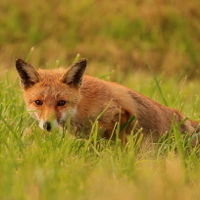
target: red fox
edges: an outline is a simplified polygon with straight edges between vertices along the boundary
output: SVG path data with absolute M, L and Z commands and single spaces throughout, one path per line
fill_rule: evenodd
M 21 59 L 16 59 L 16 68 L 21 79 L 21 84 L 24 91 L 24 100 L 27 106 L 28 111 L 36 111 L 34 112 L 30 112 L 39 122 L 40 129 L 41 128 L 51 132 L 52 127 L 60 125 L 63 126 L 65 121 L 69 119 L 72 126 L 78 133 L 85 129 L 87 134 L 90 133 L 91 123 L 98 119 L 99 128 L 103 130 L 103 138 L 111 138 L 118 122 L 121 126 L 125 124 L 125 128 L 118 133 L 119 137 L 122 141 L 126 141 L 126 136 L 133 132 L 134 133 L 140 130 L 143 135 L 151 135 L 153 142 L 156 142 L 160 136 L 170 131 L 170 127 L 174 123 L 180 124 L 179 128 L 181 133 L 187 132 L 192 135 L 198 127 L 199 123 L 195 121 L 188 119 L 177 110 L 172 108 L 169 108 L 133 90 L 113 82 L 108 82 L 91 76 L 83 75 L 86 68 L 87 63 L 86 59 L 83 59 L 73 65 L 68 69 L 61 68 L 52 70 L 44 70 L 40 69 L 37 71 L 32 66 Z M 133 120 L 132 116 L 136 117 Z

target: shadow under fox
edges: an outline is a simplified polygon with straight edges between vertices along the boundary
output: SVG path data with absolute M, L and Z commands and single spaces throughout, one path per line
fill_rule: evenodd
M 51 131 L 52 127 L 63 126 L 64 122 L 69 118 L 71 124 L 77 132 L 81 132 L 84 127 L 91 128 L 91 122 L 94 122 L 98 118 L 99 128 L 103 129 L 103 137 L 110 138 L 114 132 L 113 130 L 117 123 L 124 125 L 132 116 L 136 116 L 119 134 L 119 138 L 126 142 L 126 136 L 139 130 L 145 136 L 151 136 L 153 142 L 156 142 L 160 136 L 170 131 L 171 126 L 175 123 L 180 124 L 179 128 L 181 133 L 188 132 L 190 135 L 196 132 L 199 124 L 198 122 L 188 119 L 177 110 L 172 108 L 167 107 L 133 90 L 113 82 L 108 82 L 91 76 L 83 75 L 87 64 L 87 60 L 83 59 L 76 63 L 68 69 L 61 68 L 52 70 L 46 70 L 40 69 L 36 71 L 31 65 L 20 59 L 16 60 L 16 68 L 19 74 L 24 92 L 24 100 L 27 106 L 28 111 L 36 111 L 31 113 L 39 122 L 39 126 L 43 129 Z M 89 129 L 87 133 L 91 133 Z

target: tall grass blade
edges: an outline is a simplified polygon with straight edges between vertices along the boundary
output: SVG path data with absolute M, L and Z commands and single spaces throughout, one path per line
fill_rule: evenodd
M 161 88 L 158 80 L 150 65 L 148 65 L 150 71 L 153 77 L 159 92 L 162 98 L 165 105 L 166 106 L 168 106 L 168 104 L 164 96 Z

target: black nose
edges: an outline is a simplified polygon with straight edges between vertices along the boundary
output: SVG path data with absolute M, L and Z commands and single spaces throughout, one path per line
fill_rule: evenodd
M 44 123 L 43 128 L 48 131 L 51 131 L 51 123 L 47 121 L 47 122 Z

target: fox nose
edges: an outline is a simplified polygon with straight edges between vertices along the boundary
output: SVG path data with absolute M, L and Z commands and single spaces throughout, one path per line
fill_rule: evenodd
M 43 124 L 43 128 L 48 131 L 52 131 L 51 130 L 52 127 L 50 122 L 48 121 L 47 121 Z

